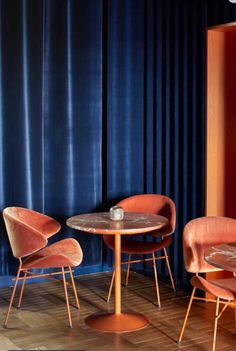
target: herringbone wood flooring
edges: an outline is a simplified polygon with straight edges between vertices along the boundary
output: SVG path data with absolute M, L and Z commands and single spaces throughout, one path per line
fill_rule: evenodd
M 139 351 L 143 350 L 158 351 L 174 351 L 178 350 L 201 351 L 211 350 L 213 327 L 213 318 L 215 305 L 211 303 L 194 303 L 185 332 L 181 346 L 176 345 L 189 299 L 187 295 L 180 291 L 173 295 L 171 287 L 160 283 L 161 302 L 163 306 L 159 309 L 154 303 L 156 297 L 153 279 L 131 272 L 129 287 L 122 288 L 122 309 L 131 309 L 145 314 L 150 319 L 150 325 L 145 329 L 131 333 L 115 334 L 97 332 L 84 325 L 84 318 L 94 312 L 113 308 L 113 297 L 108 305 L 105 300 L 110 280 L 111 273 L 103 273 L 78 277 L 76 281 L 81 307 L 79 311 L 72 307 L 73 329 L 68 328 L 67 312 L 64 300 L 64 292 L 63 287 L 60 283 L 51 281 L 26 285 L 22 306 L 20 311 L 13 307 L 7 330 L 0 325 L 0 350 L 62 350 L 113 351 Z M 234 331 L 234 313 L 232 309 L 227 309 L 219 322 L 217 341 L 217 351 L 236 351 L 236 335 Z M 0 315 L 3 320 L 10 297 L 11 288 L 0 289 Z M 74 299 L 71 289 L 70 294 L 70 302 L 74 306 Z

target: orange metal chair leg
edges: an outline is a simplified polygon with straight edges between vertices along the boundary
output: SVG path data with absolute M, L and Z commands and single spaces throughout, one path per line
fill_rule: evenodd
M 78 310 L 79 308 L 80 310 L 80 306 L 77 292 L 74 279 L 73 274 L 71 267 L 69 267 L 70 275 L 73 289 L 76 302 Z
M 107 301 L 108 303 L 110 300 L 110 298 L 113 286 L 115 275 L 115 270 L 113 270 L 112 278 L 111 281 L 108 294 Z
M 185 317 L 184 321 L 180 335 L 178 342 L 178 344 L 180 344 L 182 339 L 185 328 L 188 318 L 191 307 L 193 300 L 195 294 L 196 288 L 193 288 L 193 289 L 189 303 Z
M 28 273 L 26 270 L 24 273 L 24 279 L 23 279 L 21 288 L 18 302 L 17 308 L 20 308 L 22 300 L 24 290 L 26 281 L 26 278 Z
M 72 329 L 72 322 L 70 310 L 69 301 L 68 297 L 67 286 L 65 276 L 64 267 L 62 267 L 62 272 L 64 287 L 66 302 L 68 314 L 69 321 L 69 325 Z
M 213 351 L 215 351 L 216 342 L 217 328 L 218 321 L 219 315 L 219 303 L 220 299 L 218 298 L 217 297 L 216 306 L 215 316 L 214 327 L 213 341 L 212 350 Z
M 158 307 L 161 307 L 160 298 L 159 288 L 158 283 L 158 279 L 156 265 L 155 253 L 152 253 L 153 263 L 154 275 L 155 279 L 156 291 L 157 295 Z
M 166 261 L 167 267 L 169 274 L 171 282 L 172 287 L 175 293 L 175 291 L 176 291 L 174 282 L 170 266 L 169 262 L 169 258 L 167 254 L 166 248 L 163 249 Z
M 234 301 L 235 307 L 234 305 L 235 319 L 235 329 L 236 327 L 236 300 Z M 236 276 L 236 272 L 233 272 L 233 276 L 235 277 Z
M 4 327 L 6 327 L 8 322 L 9 317 L 13 302 L 16 290 L 20 275 L 21 271 L 21 263 L 20 266 L 19 266 L 15 282 L 12 293 L 9 305 L 6 316 L 4 323 Z
M 129 276 L 130 271 L 130 267 L 131 263 L 130 264 L 131 258 L 131 254 L 129 254 L 128 259 L 128 265 L 126 275 L 126 279 L 125 286 L 128 286 Z
M 235 329 L 236 327 L 236 299 L 234 302 L 235 306 L 234 304 L 234 309 L 235 323 Z

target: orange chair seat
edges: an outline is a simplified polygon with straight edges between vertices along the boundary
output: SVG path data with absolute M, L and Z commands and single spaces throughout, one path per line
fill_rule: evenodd
M 78 242 L 74 239 L 70 238 L 71 239 L 66 239 L 62 240 L 42 249 L 36 253 L 28 257 L 23 263 L 22 267 L 23 269 L 36 268 L 54 268 L 68 266 L 76 266 L 80 264 L 82 260 L 83 255 L 82 254 L 81 248 Z
M 236 298 L 236 279 L 235 277 L 222 279 L 211 280 L 207 280 L 203 278 L 198 276 L 194 276 L 191 280 L 191 284 L 195 287 L 202 290 L 207 292 L 213 295 L 213 296 L 228 300 L 235 300 Z
M 122 238 L 121 243 L 121 249 L 122 253 L 133 254 L 149 254 L 168 247 L 172 242 L 172 237 L 169 236 L 158 242 L 146 242 L 140 241 L 124 238 Z M 113 236 L 109 235 L 110 236 L 106 235 L 104 239 L 106 243 L 110 248 L 114 250 L 115 245 L 115 241 Z

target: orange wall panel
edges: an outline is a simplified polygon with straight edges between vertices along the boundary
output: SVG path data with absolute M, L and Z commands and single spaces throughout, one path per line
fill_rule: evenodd
M 236 44 L 236 24 L 217 27 L 207 30 L 207 116 L 206 149 L 206 215 L 215 215 L 226 216 L 236 218 Z M 211 280 L 217 277 L 227 276 L 233 273 L 223 272 L 205 274 Z

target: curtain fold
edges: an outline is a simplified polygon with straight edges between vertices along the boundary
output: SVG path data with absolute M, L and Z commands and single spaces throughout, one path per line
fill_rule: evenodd
M 112 265 L 111 253 L 104 247 L 100 237 L 72 231 L 64 225 L 67 218 L 75 214 L 107 209 L 119 199 L 138 193 L 160 193 L 168 195 L 175 201 L 177 210 L 177 227 L 174 236 L 174 243 L 170 249 L 170 256 L 177 285 L 181 286 L 187 282 L 182 253 L 182 230 L 188 220 L 204 214 L 205 189 L 204 185 L 205 139 L 206 63 L 206 30 L 207 26 L 233 21 L 236 17 L 236 6 L 225 0 L 81 0 L 0 0 L 0 199 L 1 209 L 12 205 L 32 208 L 57 218 L 63 226 L 61 237 L 72 235 L 80 241 L 85 259 L 78 272 L 83 273 L 111 269 Z M 14 274 L 16 260 L 12 258 L 4 226 L 1 221 L 1 259 L 0 275 Z M 168 275 L 164 266 L 160 266 L 159 270 L 163 277 Z

